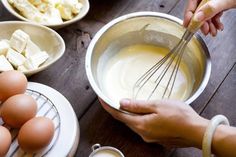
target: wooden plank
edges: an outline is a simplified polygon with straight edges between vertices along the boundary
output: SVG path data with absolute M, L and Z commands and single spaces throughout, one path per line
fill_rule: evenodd
M 80 142 L 78 150 L 76 156 L 81 157 L 89 156 L 91 152 L 91 146 L 96 143 L 100 143 L 102 145 L 107 145 L 115 147 L 122 151 L 126 157 L 143 157 L 145 156 L 152 157 L 156 156 L 161 157 L 167 156 L 168 153 L 169 152 L 162 147 L 156 144 L 148 144 L 143 141 L 140 137 L 123 124 L 113 119 L 101 106 L 97 100 L 84 116 L 80 120 L 80 127 L 81 131 Z
M 119 15 L 128 5 L 128 4 L 132 2 L 132 0 L 98 0 L 90 0 L 90 10 L 87 16 L 87 18 L 92 19 L 94 19 L 98 21 L 106 23 Z
M 98 0 L 100 1 L 94 0 L 90 0 L 91 6 L 91 10 L 89 14 L 88 15 L 89 18 L 92 18 L 102 22 L 106 23 L 115 18 L 122 15 L 129 13 L 141 11 L 155 11 L 168 13 L 176 4 L 179 0 L 173 0 L 169 1 L 163 0 L 135 0 L 137 1 L 129 0 L 112 0 L 114 1 L 108 0 Z
M 0 21 L 6 21 L 13 20 L 17 20 L 17 18 L 10 14 L 5 8 L 1 2 L 0 3 Z
M 222 114 L 226 116 L 228 118 L 231 125 L 236 126 L 236 113 L 235 115 L 236 107 L 236 66 L 236 62 L 228 75 L 225 80 L 215 94 L 205 109 L 202 114 L 203 117 L 210 119 L 214 116 L 218 114 Z
M 179 148 L 174 151 L 171 157 L 201 157 L 202 155 L 202 151 L 200 149 L 194 148 L 190 147 L 192 148 Z
M 130 3 L 128 7 L 123 11 L 121 15 L 123 15 L 129 13 L 141 11 L 152 11 L 166 13 L 170 12 L 175 6 L 179 1 L 180 0 L 168 0 L 170 1 L 164 0 L 144 0 L 146 1 L 139 0 L 141 1 L 136 1 L 134 2 L 136 3 Z M 133 2 L 135 1 L 133 1 L 131 0 Z

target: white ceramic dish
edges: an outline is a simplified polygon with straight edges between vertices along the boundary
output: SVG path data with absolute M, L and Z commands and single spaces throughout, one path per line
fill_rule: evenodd
M 12 34 L 15 30 L 20 29 L 27 33 L 30 37 L 33 42 L 41 48 L 39 49 L 46 51 L 49 55 L 49 57 L 47 61 L 41 65 L 38 69 L 32 70 L 23 73 L 27 76 L 29 76 L 39 72 L 47 68 L 61 58 L 64 53 L 65 49 L 65 45 L 64 41 L 60 35 L 58 33 L 51 29 L 40 25 L 26 22 L 14 21 L 10 21 L 8 22 L 0 22 L 0 30 L 4 30 L 5 31 L 0 31 L 0 40 L 3 39 L 10 39 L 10 38 Z
M 55 29 L 58 29 L 66 26 L 76 22 L 80 20 L 88 13 L 90 6 L 89 1 L 87 0 L 80 0 L 80 1 L 83 5 L 83 7 L 80 13 L 72 19 L 67 21 L 64 21 L 64 22 L 60 24 L 46 25 L 45 26 Z M 1 0 L 2 3 L 5 8 L 13 15 L 19 19 L 24 21 L 36 23 L 36 22 L 30 20 L 26 18 L 17 12 L 17 10 L 10 5 L 8 1 L 9 0 Z
M 52 157 L 61 157 L 70 156 L 68 157 L 74 156 L 78 146 L 80 133 L 78 120 L 74 111 L 71 105 L 67 99 L 61 94 L 57 91 L 48 86 L 37 83 L 29 82 L 26 94 L 31 95 L 37 102 L 38 107 L 37 116 L 42 116 L 50 118 L 54 122 L 55 131 L 54 136 L 51 142 L 46 148 L 34 155 L 25 153 L 19 146 L 16 138 L 18 130 L 11 129 L 12 139 L 13 137 L 12 143 L 6 157 L 32 156 L 39 157 L 43 156 Z M 0 117 L 0 125 L 4 125 L 1 119 Z

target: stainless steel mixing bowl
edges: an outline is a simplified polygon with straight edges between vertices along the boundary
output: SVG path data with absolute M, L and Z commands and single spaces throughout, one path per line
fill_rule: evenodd
M 119 110 L 119 104 L 117 104 L 106 95 L 101 86 L 102 78 L 104 69 L 108 60 L 118 52 L 122 48 L 134 44 L 146 43 L 149 44 L 163 46 L 167 47 L 171 49 L 175 46 L 180 39 L 183 34 L 185 30 L 182 25 L 182 20 L 170 15 L 154 12 L 138 12 L 125 15 L 113 20 L 107 24 L 99 31 L 97 33 L 91 42 L 88 48 L 86 56 L 86 71 L 88 79 L 92 87 L 98 96 L 102 99 L 109 105 L 114 108 Z M 207 48 L 204 42 L 197 33 L 192 39 L 188 45 L 184 54 L 183 60 L 187 65 L 191 72 L 193 80 L 193 87 L 192 92 L 189 98 L 184 101 L 188 104 L 192 103 L 204 90 L 208 82 L 210 76 L 211 68 L 210 56 Z

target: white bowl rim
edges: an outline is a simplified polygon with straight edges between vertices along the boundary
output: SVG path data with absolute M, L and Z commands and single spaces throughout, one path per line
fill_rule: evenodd
M 5 24 L 9 24 L 9 25 L 13 24 L 17 24 L 28 25 L 31 27 L 37 27 L 41 29 L 43 29 L 54 34 L 59 41 L 62 47 L 58 53 L 59 55 L 56 57 L 52 59 L 52 61 L 47 64 L 44 64 L 38 68 L 34 70 L 30 70 L 25 72 L 22 72 L 26 75 L 31 75 L 41 71 L 45 69 L 54 63 L 62 57 L 64 53 L 66 48 L 65 43 L 62 37 L 54 30 L 45 26 L 35 23 L 28 22 L 24 21 L 2 21 L 1 23 L 0 21 L 0 26 Z
M 87 9 L 82 13 L 85 13 L 81 15 L 83 16 L 78 16 L 78 15 L 76 16 L 72 19 L 67 21 L 63 21 L 63 23 L 57 24 L 41 24 L 34 21 L 28 19 L 16 12 L 17 11 L 13 8 L 9 8 L 7 5 L 7 4 L 10 5 L 12 4 L 9 4 L 8 0 L 1 0 L 1 1 L 3 5 L 6 9 L 6 10 L 17 18 L 24 21 L 37 24 L 53 28 L 56 27 L 60 27 L 60 26 L 62 27 L 73 23 L 80 20 L 86 16 L 90 8 L 90 5 L 89 0 L 85 0 L 87 6 L 85 8 Z
M 127 14 L 119 17 L 111 21 L 104 26 L 96 33 L 94 37 L 90 43 L 88 48 L 87 51 L 85 61 L 86 73 L 89 81 L 96 94 L 106 103 L 111 107 L 114 109 L 124 113 L 128 113 L 127 112 L 114 107 L 115 105 L 112 106 L 113 103 L 99 88 L 93 77 L 92 71 L 91 68 L 91 60 L 93 52 L 94 47 L 95 47 L 97 42 L 103 34 L 116 24 L 122 21 L 133 18 L 148 16 L 151 17 L 161 17 L 172 21 L 178 24 L 182 25 L 183 21 L 180 19 L 174 16 L 168 14 L 157 12 L 146 11 L 142 11 L 140 12 L 136 12 Z M 192 96 L 185 101 L 186 104 L 191 104 L 195 99 L 199 97 L 199 96 L 203 91 L 205 89 L 210 78 L 211 68 L 211 59 L 210 54 L 206 45 L 201 37 L 198 33 L 195 33 L 195 37 L 197 38 L 201 45 L 204 50 L 206 58 L 206 65 L 205 70 L 204 77 L 199 87 Z

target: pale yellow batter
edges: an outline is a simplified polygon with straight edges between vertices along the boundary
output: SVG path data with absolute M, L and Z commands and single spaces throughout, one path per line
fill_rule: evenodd
M 103 151 L 99 151 L 94 155 L 92 156 L 95 157 L 120 157 L 122 156 L 117 153 L 113 151 L 109 150 L 101 150 Z
M 152 45 L 144 44 L 140 44 L 138 45 L 134 45 L 126 47 L 122 49 L 114 56 L 108 61 L 104 70 L 102 84 L 102 89 L 106 92 L 107 96 L 117 104 L 118 104 L 119 100 L 123 98 L 133 98 L 133 87 L 138 78 L 142 75 L 149 69 L 169 52 L 169 49 Z M 184 100 L 188 98 L 191 93 L 193 84 L 191 80 L 190 74 L 188 69 L 186 65 L 182 62 L 180 65 L 179 70 L 171 96 L 171 98 L 175 99 Z M 154 76 L 142 89 L 138 95 L 137 99 L 141 99 L 146 100 L 151 92 L 155 85 L 154 81 L 157 76 Z M 171 70 L 168 70 L 159 87 L 150 99 L 161 99 L 169 77 Z M 173 66 L 169 68 L 173 70 Z M 158 73 L 155 74 L 158 75 Z

